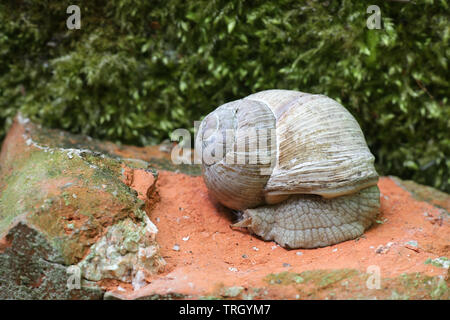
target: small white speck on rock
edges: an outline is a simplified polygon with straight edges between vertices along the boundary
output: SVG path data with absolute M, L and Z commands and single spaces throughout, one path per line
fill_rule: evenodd
M 405 244 L 405 245 L 409 245 L 417 248 L 418 246 L 418 242 L 415 240 L 409 240 L 411 241 L 407 241 Z
M 385 245 L 387 246 L 379 245 L 375 251 L 376 253 L 381 254 L 386 254 L 394 244 L 393 242 L 389 242 Z
M 237 272 L 238 271 L 237 268 L 233 267 L 229 267 L 229 269 L 228 267 L 229 271 L 233 272 Z
M 175 251 L 179 251 L 180 250 L 180 246 L 177 244 L 175 244 L 172 249 Z
M 300 256 L 304 254 L 303 253 L 299 251 L 295 253 L 297 254 L 296 255 Z
M 336 248 L 331 251 L 333 252 L 337 252 L 339 250 Z
M 181 239 L 184 241 L 188 241 L 190 237 L 188 236 L 184 237 Z
M 254 246 L 253 249 L 253 250 L 258 251 L 259 251 L 259 248 L 258 248 Z
M 136 274 L 134 278 L 132 280 L 133 290 L 137 290 L 141 288 L 146 285 L 145 275 L 143 271 L 141 270 L 139 270 Z

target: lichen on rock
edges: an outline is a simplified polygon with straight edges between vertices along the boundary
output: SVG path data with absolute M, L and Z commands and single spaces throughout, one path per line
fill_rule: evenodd
M 81 269 L 84 276 L 87 280 L 98 281 L 104 279 L 115 279 L 127 282 L 131 282 L 135 288 L 139 288 L 141 282 L 140 275 L 149 276 L 160 271 L 165 264 L 164 260 L 158 256 L 158 248 L 155 238 L 157 230 L 151 221 L 147 218 L 145 222 L 137 224 L 128 218 L 110 227 L 107 233 L 92 246 L 89 253 L 78 265 Z
M 0 156 L 0 266 L 5 276 L 0 277 L 0 289 L 8 288 L 9 298 L 45 298 L 47 295 L 36 295 L 42 285 L 59 288 L 52 298 L 67 298 L 71 296 L 65 290 L 68 279 L 66 267 L 79 265 L 84 282 L 114 279 L 131 283 L 139 278 L 142 285 L 146 277 L 163 270 L 165 262 L 159 253 L 159 247 L 155 239 L 157 230 L 147 215 L 146 195 L 151 194 L 156 178 L 150 180 L 143 197 L 127 183 L 124 171 L 152 171 L 146 162 L 127 160 L 97 150 L 98 142 L 92 141 L 92 149 L 84 139 L 79 149 L 74 136 L 60 140 L 66 135 L 41 128 L 19 115 L 4 142 Z M 31 264 L 22 263 L 21 252 L 30 253 Z M 28 230 L 25 234 L 36 234 L 32 237 L 18 235 L 18 230 Z M 16 277 L 31 277 L 33 281 L 17 281 Z M 35 269 L 36 265 L 42 262 L 45 267 Z M 42 239 L 38 243 L 32 239 Z M 45 254 L 40 252 L 46 247 Z M 131 162 L 133 168 L 127 168 Z

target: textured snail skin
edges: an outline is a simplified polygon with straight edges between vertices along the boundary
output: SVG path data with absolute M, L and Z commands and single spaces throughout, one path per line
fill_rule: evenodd
M 220 106 L 202 121 L 196 140 L 196 151 L 217 146 L 223 155 L 202 165 L 204 181 L 211 194 L 225 206 L 243 212 L 243 219 L 232 226 L 245 228 L 266 240 L 273 240 L 282 246 L 292 248 L 311 248 L 327 246 L 358 237 L 371 225 L 379 211 L 380 203 L 378 186 L 378 175 L 374 167 L 374 157 L 368 148 L 362 131 L 354 117 L 338 102 L 326 96 L 288 90 L 266 90 Z M 276 132 L 270 139 L 270 147 L 260 149 L 249 146 L 244 152 L 237 147 L 241 141 L 246 139 L 245 132 L 249 129 L 270 129 Z M 249 157 L 260 153 L 269 152 L 270 163 L 235 163 L 227 161 L 243 154 Z M 224 131 L 234 131 L 229 143 L 225 143 Z
M 259 207 L 245 210 L 243 218 L 236 226 L 245 226 L 252 232 L 260 236 L 265 240 L 274 240 L 283 247 L 296 248 L 313 248 L 326 246 L 356 238 L 363 234 L 364 230 L 371 225 L 379 210 L 380 202 L 378 186 L 372 186 L 357 193 L 332 199 L 328 199 L 315 195 L 296 195 L 279 204 Z

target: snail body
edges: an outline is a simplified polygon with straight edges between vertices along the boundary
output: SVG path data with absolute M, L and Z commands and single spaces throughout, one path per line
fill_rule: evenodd
M 358 237 L 370 226 L 379 211 L 378 175 L 374 167 L 374 157 L 368 148 L 363 134 L 356 120 L 344 107 L 334 100 L 325 96 L 287 90 L 268 90 L 253 94 L 242 99 L 224 104 L 205 117 L 200 126 L 196 141 L 196 150 L 202 153 L 203 178 L 210 193 L 225 206 L 242 212 L 242 220 L 233 226 L 245 227 L 265 240 L 273 240 L 282 246 L 293 248 L 312 248 L 330 245 Z

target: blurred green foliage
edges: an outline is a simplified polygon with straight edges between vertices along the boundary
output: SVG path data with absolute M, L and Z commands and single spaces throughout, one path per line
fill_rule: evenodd
M 376 157 L 377 168 L 381 174 L 393 174 L 450 191 L 450 125 L 448 61 L 449 57 L 449 6 L 446 0 L 401 2 L 383 1 L 299 1 L 295 0 L 267 1 L 92 0 L 88 1 L 4 0 L 0 5 L 0 140 L 18 110 L 46 125 L 124 143 L 151 144 L 167 137 L 173 129 L 180 127 L 191 128 L 194 122 L 221 104 L 264 89 L 279 88 L 326 94 L 345 105 L 360 123 L 370 148 Z M 382 30 L 369 30 L 366 26 L 368 4 L 377 4 L 381 7 Z M 68 30 L 66 26 L 68 4 L 78 4 L 81 9 L 81 30 Z

